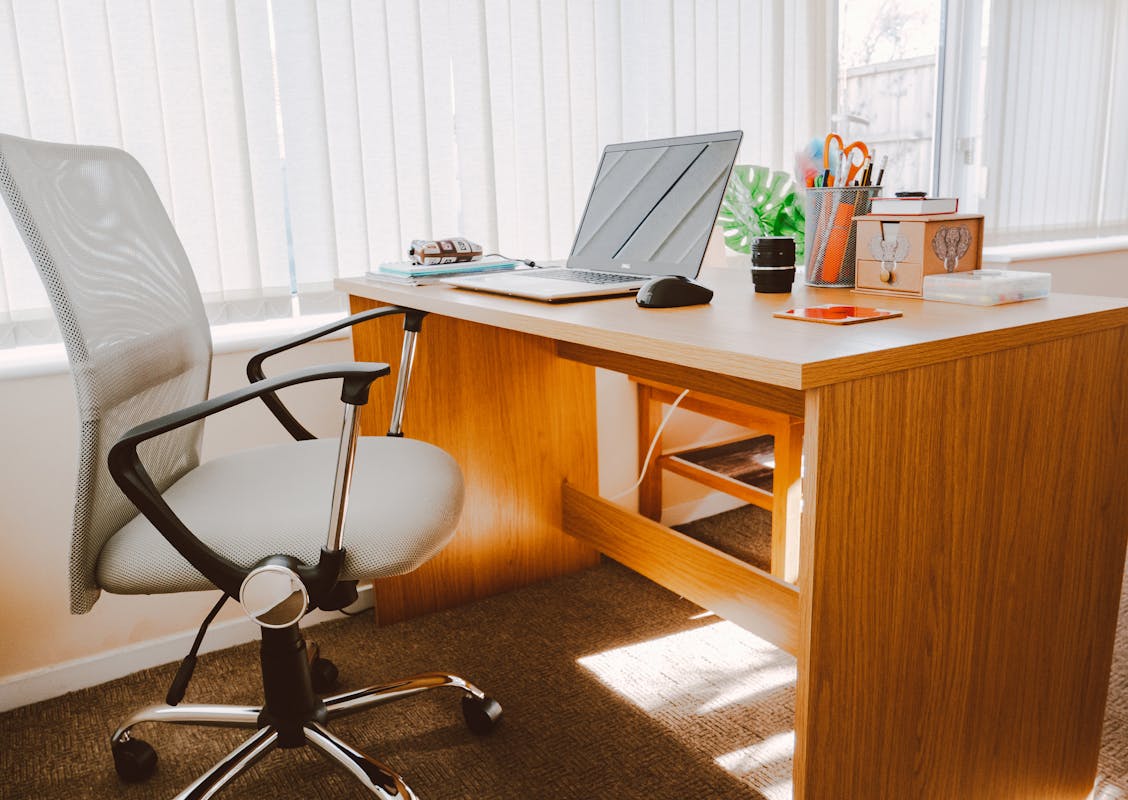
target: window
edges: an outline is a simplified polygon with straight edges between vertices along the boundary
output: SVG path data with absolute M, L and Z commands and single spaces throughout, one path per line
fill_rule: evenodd
M 940 5 L 933 0 L 843 0 L 839 13 L 837 107 L 831 125 L 849 141 L 862 140 L 872 149 L 876 164 L 884 163 L 886 195 L 898 190 L 932 190 L 932 160 L 935 120 L 935 87 L 940 25 Z
M 1086 0 L 1079 2 L 985 0 L 962 4 L 955 27 L 982 25 L 978 39 L 987 46 L 961 55 L 964 80 L 970 88 L 967 102 L 954 108 L 957 131 L 945 152 L 952 155 L 951 185 L 967 188 L 977 196 L 980 210 L 988 216 L 996 243 L 1128 232 L 1128 164 L 1119 151 L 1128 138 L 1128 5 L 1120 0 Z
M 1128 136 L 1128 5 L 1120 0 L 946 0 L 839 0 L 839 74 L 835 124 L 889 156 L 885 185 L 891 189 L 922 189 L 960 197 L 962 209 L 983 212 L 989 245 L 1128 233 L 1128 163 L 1117 151 Z
M 787 166 L 797 143 L 825 124 L 827 113 L 826 15 L 823 0 L 540 0 L 272 0 L 197 3 L 192 0 L 57 0 L 51 3 L 0 1 L 0 130 L 33 138 L 121 146 L 138 158 L 154 180 L 218 320 L 290 313 L 291 291 L 307 306 L 320 300 L 332 277 L 360 274 L 373 263 L 401 258 L 410 239 L 460 234 L 512 255 L 566 256 L 601 148 L 609 142 L 738 128 L 746 130 L 740 161 Z M 46 338 L 46 299 L 7 213 L 0 213 L 0 348 Z

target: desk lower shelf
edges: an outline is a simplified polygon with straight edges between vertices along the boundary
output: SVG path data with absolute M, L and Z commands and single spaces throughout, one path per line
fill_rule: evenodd
M 797 654 L 799 636 L 799 594 L 797 588 L 753 566 L 712 548 L 686 535 L 625 509 L 598 496 L 565 484 L 562 489 L 563 525 L 565 532 L 673 591 L 762 637 L 792 654 Z
M 774 457 L 774 438 L 770 434 L 752 437 L 744 436 L 734 440 L 716 444 L 665 451 L 665 460 L 691 465 L 700 470 L 715 474 L 770 495 L 773 485 Z
M 773 436 L 766 435 L 752 438 L 746 437 L 722 444 L 668 451 L 659 457 L 657 464 L 659 468 L 687 478 L 761 508 L 772 510 L 773 463 L 774 453 Z

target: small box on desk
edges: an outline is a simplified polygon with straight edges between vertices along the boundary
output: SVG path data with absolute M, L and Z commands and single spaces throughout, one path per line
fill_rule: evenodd
M 979 269 L 972 272 L 930 275 L 925 277 L 923 293 L 924 299 L 975 305 L 994 305 L 1043 298 L 1050 294 L 1051 274 L 1035 272 Z
M 856 217 L 857 231 L 857 255 L 855 287 L 858 292 L 886 295 L 922 297 L 924 275 L 970 271 L 980 268 L 982 249 L 983 215 L 951 214 L 900 216 L 874 214 Z

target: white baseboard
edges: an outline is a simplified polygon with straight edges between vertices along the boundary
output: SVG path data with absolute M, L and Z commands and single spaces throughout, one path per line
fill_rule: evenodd
M 73 691 L 97 685 L 145 669 L 180 660 L 187 654 L 197 631 L 193 629 L 187 631 L 133 644 L 105 652 L 10 676 L 0 679 L 0 712 L 48 699 Z M 240 617 L 209 626 L 200 653 L 211 652 L 254 640 L 259 637 L 259 626 L 246 617 Z M 358 587 L 358 600 L 347 608 L 351 613 L 373 607 L 372 586 Z M 302 628 L 342 617 L 339 613 L 316 610 L 303 619 Z

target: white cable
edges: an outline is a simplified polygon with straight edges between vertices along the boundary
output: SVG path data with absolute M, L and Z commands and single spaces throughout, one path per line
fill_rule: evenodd
M 617 500 L 640 486 L 648 469 L 656 446 L 664 429 L 678 406 L 688 393 L 687 388 L 673 401 L 657 429 L 652 439 L 637 481 L 625 490 L 608 498 L 610 500 Z

